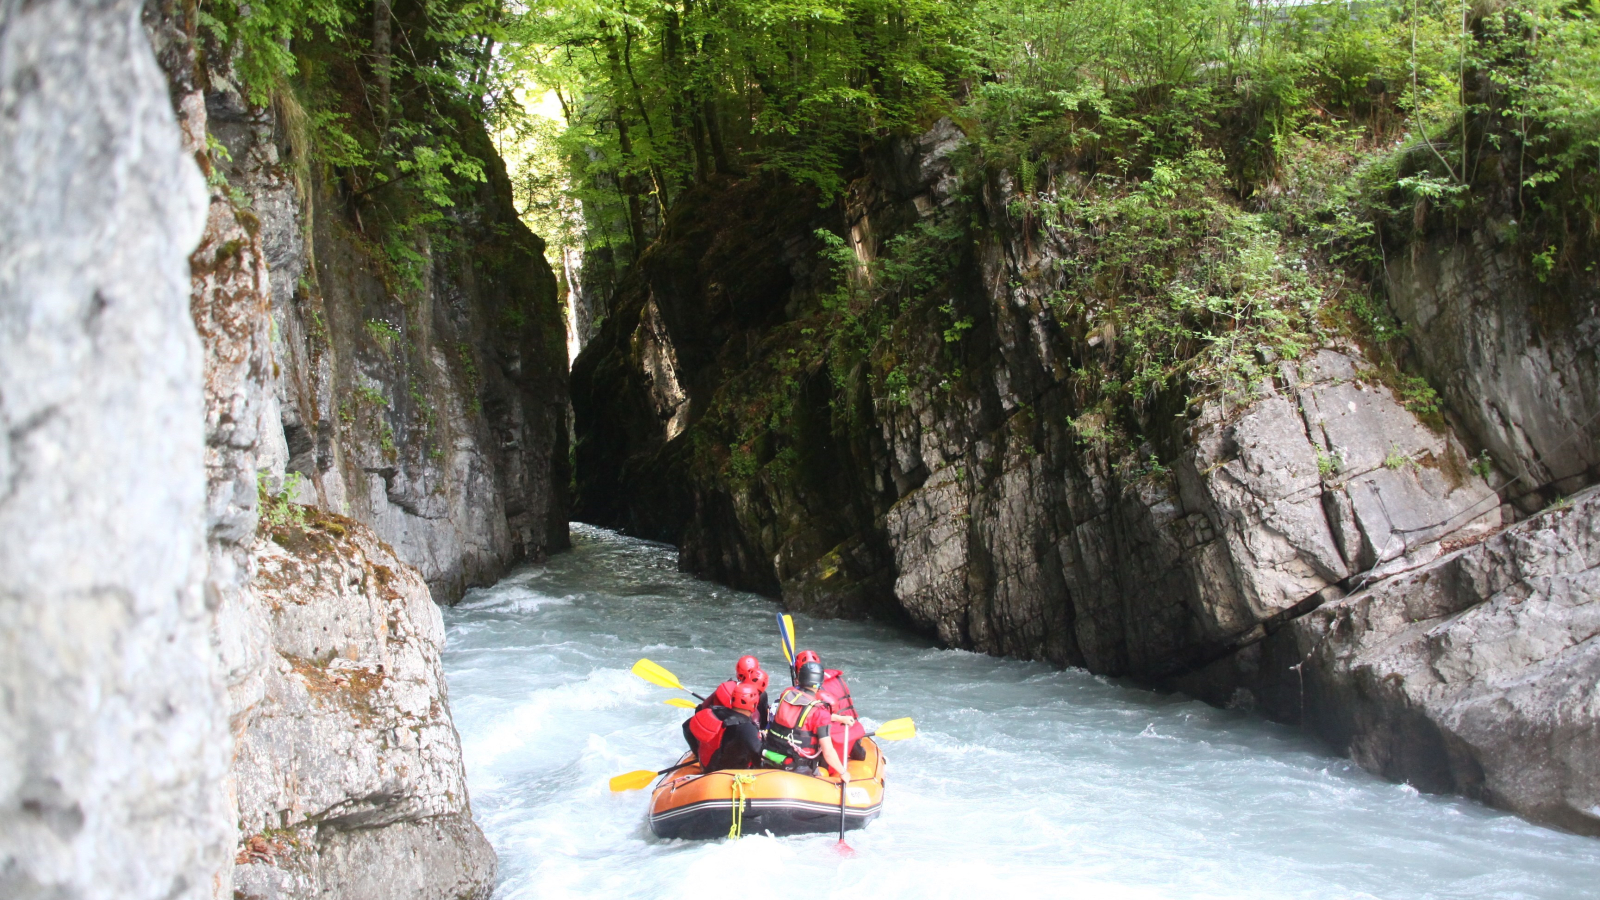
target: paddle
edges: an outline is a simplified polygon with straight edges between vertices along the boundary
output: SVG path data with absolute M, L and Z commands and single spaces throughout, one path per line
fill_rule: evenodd
M 854 850 L 846 842 L 844 837 L 846 825 L 846 796 L 848 780 L 841 776 L 840 785 L 840 810 L 839 835 L 836 850 L 843 857 L 851 857 L 855 855 Z M 849 749 L 848 728 L 836 732 L 839 736 L 839 754 L 841 758 L 841 764 L 847 771 L 849 762 Z M 848 775 L 846 771 L 840 775 Z
M 614 792 L 621 792 L 633 790 L 645 787 L 658 776 L 695 764 L 694 760 L 658 771 L 642 770 L 637 770 L 613 777 L 609 780 L 610 790 Z
M 884 740 L 895 741 L 908 739 L 914 737 L 916 733 L 914 722 L 911 718 L 906 717 L 888 721 L 880 724 L 876 730 L 864 736 L 875 737 Z
M 684 698 L 672 698 L 662 702 L 667 705 L 685 709 L 698 709 L 697 705 L 691 701 Z
M 863 737 L 876 737 L 884 740 L 895 741 L 908 739 L 914 737 L 916 733 L 914 722 L 909 716 L 882 723 L 875 731 L 868 733 Z M 839 834 L 836 849 L 841 856 L 853 857 L 855 852 L 844 839 L 846 824 L 846 783 L 841 777 L 840 786 L 841 792 Z M 840 744 L 839 753 L 841 762 L 848 767 L 848 728 L 838 731 Z
M 791 684 L 797 679 L 794 667 L 795 645 L 795 636 L 792 618 L 788 614 L 778 613 L 777 620 L 780 632 L 780 646 L 791 671 Z
M 703 701 L 704 697 L 691 691 L 682 685 L 678 678 L 670 671 L 647 659 L 641 659 L 630 669 L 633 674 L 655 685 L 667 688 L 682 690 Z

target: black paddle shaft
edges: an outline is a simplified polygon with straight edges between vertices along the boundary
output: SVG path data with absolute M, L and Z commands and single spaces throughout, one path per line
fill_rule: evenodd
M 841 793 L 840 812 L 839 841 L 843 844 L 846 821 L 846 788 L 847 782 L 841 779 L 840 786 Z

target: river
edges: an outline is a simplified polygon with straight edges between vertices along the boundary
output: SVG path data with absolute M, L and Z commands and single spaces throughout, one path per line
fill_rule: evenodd
M 666 767 L 682 752 L 682 711 L 662 704 L 672 694 L 628 674 L 638 657 L 652 658 L 701 691 L 728 677 L 737 655 L 754 651 L 771 673 L 785 670 L 774 626 L 776 603 L 679 574 L 674 549 L 575 524 L 573 551 L 518 572 L 447 611 L 446 671 L 476 816 L 500 856 L 498 900 L 530 898 L 682 898 L 817 895 L 881 898 L 998 898 L 1014 896 L 1090 898 L 1600 898 L 1600 841 L 1553 832 L 1458 798 L 1429 796 L 1363 772 L 1292 729 L 1082 672 L 956 651 L 881 625 L 796 618 L 799 643 L 845 671 L 863 716 L 878 720 L 912 715 L 921 733 L 910 741 L 885 745 L 889 766 L 884 813 L 866 829 L 848 834 L 857 856 L 841 860 L 831 835 L 690 843 L 655 840 L 645 820 L 648 790 L 612 795 L 606 779 L 628 770 Z

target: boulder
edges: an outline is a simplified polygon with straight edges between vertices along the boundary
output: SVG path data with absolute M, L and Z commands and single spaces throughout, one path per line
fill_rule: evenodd
M 271 625 L 265 695 L 248 713 L 234 762 L 241 836 L 235 874 L 235 896 L 248 900 L 332 896 L 353 900 L 482 900 L 493 890 L 495 854 L 471 818 L 459 739 L 452 723 L 440 659 L 444 638 L 443 621 L 422 577 L 362 523 L 276 500 L 255 547 L 256 571 L 251 593 Z

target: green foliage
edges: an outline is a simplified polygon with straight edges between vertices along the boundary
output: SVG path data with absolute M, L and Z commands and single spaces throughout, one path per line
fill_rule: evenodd
M 266 106 L 281 81 L 300 72 L 300 62 L 293 48 L 294 42 L 311 34 L 318 28 L 339 34 L 355 17 L 354 9 L 339 0 L 273 0 L 245 5 L 229 0 L 209 0 L 197 6 L 198 23 L 233 62 L 246 98 L 255 105 Z
M 585 246 L 623 260 L 637 255 L 679 197 L 720 174 L 768 170 L 818 189 L 826 202 L 844 189 L 844 170 L 862 141 L 907 130 L 951 108 L 955 78 L 969 70 L 969 4 L 930 0 L 720 0 L 714 3 L 673 0 L 645 5 L 621 0 L 541 0 L 505 17 L 504 78 L 526 105 L 546 109 L 541 123 L 506 102 L 496 107 L 501 133 L 515 141 L 521 169 L 512 178 L 526 188 L 529 221 L 550 225 L 560 243 L 578 214 L 574 206 L 553 199 L 553 184 L 581 205 Z
M 1395 372 L 1389 379 L 1394 387 L 1403 405 L 1424 419 L 1439 416 L 1441 409 L 1441 402 L 1436 392 L 1424 378 Z
M 1157 162 L 1143 181 L 1104 174 L 1045 200 L 1031 201 L 1030 210 L 1044 229 L 1078 251 L 1076 265 L 1059 278 L 1054 309 L 1066 330 L 1083 340 L 1093 362 L 1075 380 L 1087 406 L 1099 395 L 1130 401 L 1137 407 L 1172 390 L 1221 391 L 1247 397 L 1266 376 L 1269 361 L 1297 357 L 1314 342 L 1327 292 L 1302 262 L 1302 249 L 1270 226 L 1263 215 L 1243 212 L 1223 197 L 1223 170 L 1208 150 L 1192 150 L 1179 160 Z
M 468 342 L 462 341 L 457 344 L 456 349 L 462 373 L 465 379 L 466 393 L 476 398 L 481 386 L 481 377 L 475 364 L 471 346 Z
M 393 344 L 401 339 L 402 335 L 400 331 L 389 323 L 378 319 L 369 319 L 365 324 L 364 328 L 372 339 L 387 351 L 391 350 Z
M 499 3 L 486 0 L 426 0 L 394 7 L 387 21 L 388 53 L 378 50 L 375 5 L 367 0 L 264 0 L 243 4 L 228 0 L 203 0 L 193 10 L 209 66 L 232 74 L 248 103 L 276 107 L 293 151 L 286 161 L 303 193 L 308 190 L 314 167 L 326 182 L 341 182 L 362 233 L 387 264 L 392 289 L 411 292 L 423 287 L 428 256 L 421 248 L 443 242 L 445 215 L 462 194 L 487 179 L 484 149 L 473 149 L 478 117 L 491 100 L 490 51 L 502 13 Z
M 355 393 L 358 398 L 376 407 L 386 408 L 390 405 L 387 397 L 377 388 L 367 385 L 363 385 L 356 388 Z
M 1474 458 L 1470 464 L 1471 471 L 1479 477 L 1487 480 L 1492 474 L 1494 467 L 1493 461 L 1487 450 L 1482 450 L 1478 457 Z
M 1402 451 L 1397 444 L 1391 444 L 1391 447 L 1384 461 L 1384 466 L 1391 470 L 1397 470 L 1406 466 L 1414 464 L 1413 458 Z
M 1320 478 L 1327 479 L 1338 474 L 1342 467 L 1342 461 L 1338 453 L 1326 453 L 1319 447 L 1315 447 L 1316 463 Z
M 267 487 L 268 472 L 258 471 L 257 475 L 260 522 L 270 529 L 286 527 L 303 527 L 306 522 L 307 507 L 292 501 L 305 482 L 304 476 L 298 472 L 288 472 L 283 480 L 280 492 L 274 493 Z

